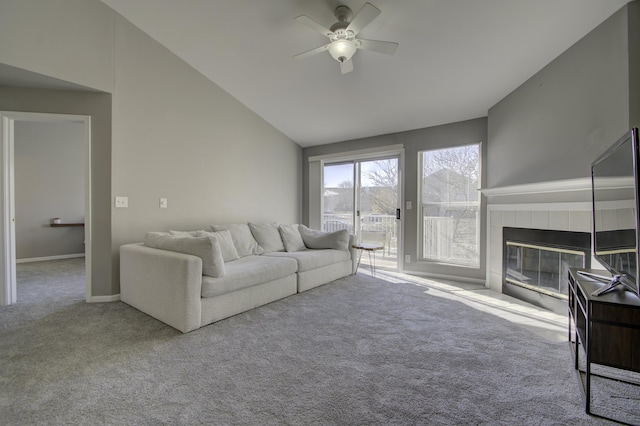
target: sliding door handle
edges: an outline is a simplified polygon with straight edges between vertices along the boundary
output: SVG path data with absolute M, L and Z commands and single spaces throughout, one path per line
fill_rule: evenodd
M 396 210 L 396 219 L 399 220 L 401 219 L 401 210 L 402 209 L 398 208 Z

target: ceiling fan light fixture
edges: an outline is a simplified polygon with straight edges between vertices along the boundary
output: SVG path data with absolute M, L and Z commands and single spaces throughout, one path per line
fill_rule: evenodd
M 350 60 L 355 53 L 357 48 L 353 42 L 345 39 L 341 39 L 335 41 L 330 45 L 328 49 L 331 56 L 336 60 L 341 63 Z
M 352 58 L 358 49 L 367 50 L 392 55 L 398 47 L 398 43 L 392 42 L 362 39 L 356 39 L 357 34 L 382 12 L 370 3 L 365 2 L 359 12 L 352 19 L 352 12 L 349 7 L 342 5 L 335 8 L 335 15 L 338 20 L 329 29 L 306 15 L 297 16 L 294 20 L 322 34 L 331 41 L 327 44 L 293 56 L 297 58 L 305 58 L 323 52 L 328 51 L 333 58 L 340 63 L 340 68 L 342 75 L 353 71 L 353 63 Z

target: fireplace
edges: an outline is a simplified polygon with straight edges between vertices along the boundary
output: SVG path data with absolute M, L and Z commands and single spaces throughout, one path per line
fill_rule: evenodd
M 503 227 L 503 273 L 502 292 L 535 305 L 563 315 L 567 313 L 567 273 L 569 268 L 589 268 L 591 263 L 590 246 L 590 233 L 584 232 Z
M 591 177 L 540 182 L 483 189 L 482 193 L 487 197 L 487 286 L 498 293 L 517 293 L 519 297 L 565 316 L 567 315 L 567 305 L 562 288 L 558 293 L 562 293 L 562 298 L 539 291 L 541 286 L 536 291 L 505 281 L 506 272 L 505 253 L 507 251 L 502 231 L 511 232 L 507 228 L 518 228 L 526 232 L 524 236 L 508 237 L 517 242 L 522 242 L 537 246 L 547 246 L 585 252 L 585 267 L 596 265 L 597 270 L 601 268 L 591 255 L 592 206 L 591 193 Z M 565 237 L 574 233 L 581 235 L 578 242 Z M 555 234 L 559 237 L 559 241 L 554 241 L 552 237 L 546 237 Z M 567 276 L 561 276 L 560 280 L 564 282 Z M 550 276 L 563 275 L 552 272 Z M 543 257 L 552 254 L 538 254 Z M 543 231 L 552 231 L 551 235 Z

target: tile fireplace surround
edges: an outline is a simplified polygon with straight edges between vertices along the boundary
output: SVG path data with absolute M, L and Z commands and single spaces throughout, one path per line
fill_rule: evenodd
M 487 286 L 493 290 L 502 293 L 503 279 L 503 228 L 508 227 L 581 232 L 591 232 L 591 183 L 589 178 L 538 183 L 481 190 L 487 198 Z M 592 258 L 592 264 L 594 268 L 598 268 L 598 263 Z

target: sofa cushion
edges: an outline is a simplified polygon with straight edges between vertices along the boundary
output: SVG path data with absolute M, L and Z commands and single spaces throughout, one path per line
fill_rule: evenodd
M 299 251 L 306 250 L 306 247 L 298 229 L 298 225 L 280 225 L 279 230 L 284 246 L 287 252 L 295 252 Z
M 299 225 L 298 229 L 307 248 L 318 249 L 332 249 L 349 251 L 349 235 L 347 230 L 341 230 L 333 232 L 324 232 L 310 229 L 303 225 Z
M 277 224 L 267 223 L 255 224 L 257 223 L 248 223 L 252 234 L 258 243 L 266 252 L 279 251 L 285 251 L 285 247 L 282 240 Z
M 219 278 L 203 277 L 201 293 L 202 297 L 215 297 L 223 294 L 275 280 L 294 274 L 297 269 L 297 263 L 294 259 L 288 258 L 281 258 L 262 256 L 245 256 L 233 262 L 225 264 L 225 276 Z
M 213 237 L 217 239 L 223 254 L 224 263 L 238 259 L 239 257 L 230 233 L 229 231 L 220 231 L 218 232 L 201 230 L 189 231 L 180 231 L 170 230 L 169 234 L 174 236 L 183 237 Z
M 298 272 L 303 272 L 351 259 L 350 251 L 328 249 L 318 250 L 310 249 L 308 250 L 293 252 L 273 252 L 264 254 L 263 257 L 293 258 L 297 261 L 298 267 Z
M 197 236 L 208 236 L 213 237 L 217 239 L 221 249 L 223 258 L 225 262 L 233 261 L 239 259 L 238 253 L 230 233 L 228 230 L 224 231 L 205 231 L 203 230 L 198 232 Z
M 236 248 L 239 257 L 243 257 L 253 255 L 263 254 L 265 250 L 260 247 L 250 231 L 248 224 L 229 224 L 225 225 L 211 225 L 212 231 L 223 231 L 228 230 L 231 234 L 232 239 Z
M 188 254 L 196 256 L 202 259 L 202 274 L 218 278 L 224 276 L 225 272 L 225 268 L 220 247 L 217 240 L 211 237 L 181 237 L 159 232 L 148 232 L 145 237 L 144 244 L 149 247 Z
M 198 230 L 194 231 L 182 231 L 170 230 L 169 233 L 170 235 L 180 237 L 194 237 L 198 236 L 198 233 L 202 231 Z

